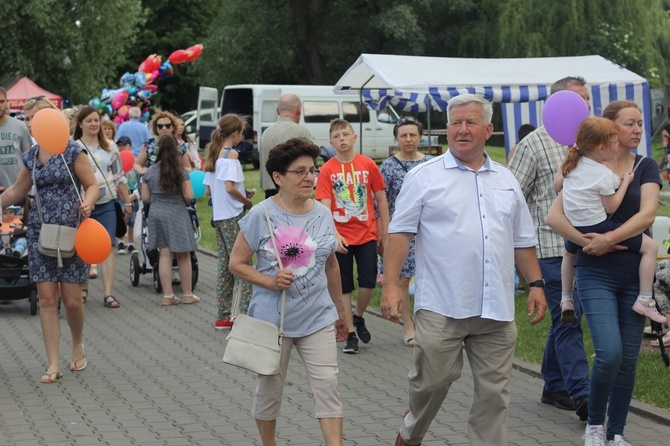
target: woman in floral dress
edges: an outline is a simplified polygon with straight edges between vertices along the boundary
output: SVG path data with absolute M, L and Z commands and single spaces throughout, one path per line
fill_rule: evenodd
M 35 145 L 22 155 L 22 167 L 15 183 L 0 195 L 0 209 L 24 200 L 34 184 L 42 213 L 41 220 L 37 205 L 30 209 L 27 236 L 28 241 L 30 281 L 37 284 L 40 307 L 40 319 L 47 355 L 48 367 L 40 381 L 44 383 L 54 383 L 63 376 L 59 362 L 60 322 L 58 311 L 58 301 L 62 298 L 72 339 L 72 360 L 70 366 L 71 371 L 82 371 L 87 365 L 83 343 L 84 309 L 81 297 L 81 287 L 87 280 L 88 266 L 78 255 L 62 260 L 62 267 L 58 267 L 58 258 L 42 255 L 37 248 L 42 221 L 46 223 L 76 227 L 81 219 L 89 216 L 98 197 L 98 186 L 88 157 L 81 147 L 73 141 L 69 141 L 62 155 L 54 155 Z M 38 111 L 47 108 L 57 109 L 50 101 L 43 97 L 27 100 L 24 111 L 30 131 L 33 118 Z M 83 203 L 78 201 L 77 191 L 80 187 L 86 192 Z M 73 179 L 68 175 L 68 170 L 72 173 Z
M 339 268 L 335 253 L 337 246 L 333 221 L 329 210 L 311 198 L 315 180 L 315 161 L 321 152 L 317 146 L 304 139 L 292 139 L 270 150 L 266 168 L 279 190 L 278 194 L 251 208 L 250 212 L 239 222 L 241 230 L 234 245 L 230 261 L 231 272 L 254 285 L 248 315 L 280 325 L 281 291 L 286 289 L 286 302 L 279 374 L 270 376 L 259 375 L 252 411 L 264 446 L 275 445 L 276 419 L 279 413 L 290 353 L 294 345 L 304 362 L 315 401 L 315 416 L 319 421 L 326 445 L 341 445 L 343 440 L 342 427 L 343 413 L 338 387 L 336 341 L 342 342 L 347 338 L 348 330 L 344 315 Z M 283 267 L 279 267 L 266 220 L 266 210 L 272 225 Z M 249 264 L 254 253 L 257 260 L 257 269 Z
M 385 160 L 381 165 L 380 170 L 386 186 L 386 193 L 389 209 L 389 213 L 391 220 L 395 209 L 395 201 L 402 187 L 405 175 L 409 170 L 433 157 L 429 155 L 425 155 L 417 150 L 422 135 L 423 129 L 422 123 L 412 117 L 403 117 L 397 121 L 394 127 L 394 136 L 400 149 L 398 153 Z M 399 285 L 403 293 L 403 302 L 404 308 L 411 309 L 409 290 L 410 279 L 415 276 L 415 242 L 413 237 L 410 246 L 409 253 L 401 271 Z M 403 332 L 404 345 L 414 347 L 414 324 L 411 311 L 403 311 Z M 383 271 L 383 263 L 380 257 L 379 271 Z

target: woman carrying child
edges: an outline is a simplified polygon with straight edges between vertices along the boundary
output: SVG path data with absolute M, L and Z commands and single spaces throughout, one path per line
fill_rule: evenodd
M 582 233 L 604 233 L 615 229 L 621 225 L 606 217 L 617 210 L 634 177 L 634 172 L 626 172 L 621 179 L 602 163 L 612 159 L 618 146 L 618 126 L 608 119 L 593 117 L 584 120 L 578 130 L 575 144 L 569 148 L 561 169 L 563 179 L 563 211 L 571 224 Z M 640 293 L 632 309 L 636 312 L 660 323 L 666 323 L 666 318 L 657 312 L 652 295 L 652 291 L 658 246 L 647 234 L 641 234 L 619 243 L 630 250 L 641 253 L 639 269 Z M 575 273 L 573 266 L 578 245 L 566 239 L 561 273 L 563 290 L 561 303 L 562 319 L 565 323 L 576 322 L 572 296 L 572 291 Z
M 641 254 L 617 245 L 646 231 L 653 224 L 657 209 L 661 183 L 658 167 L 655 160 L 633 153 L 640 143 L 644 129 L 641 112 L 637 104 L 631 101 L 613 101 L 603 111 L 603 116 L 618 125 L 618 146 L 612 146 L 613 157 L 603 163 L 619 177 L 634 171 L 634 176 L 618 208 L 610 218 L 620 226 L 602 234 L 594 232 L 585 234 L 574 228 L 564 214 L 562 192 L 558 197 L 547 215 L 547 224 L 561 236 L 584 247 L 576 253 L 576 282 L 581 304 L 589 326 L 596 355 L 591 372 L 588 399 L 588 419 L 584 437 L 587 445 L 626 444 L 623 436 L 636 378 L 637 365 L 645 322 L 645 318 L 631 309 L 638 298 L 640 288 L 639 271 Z

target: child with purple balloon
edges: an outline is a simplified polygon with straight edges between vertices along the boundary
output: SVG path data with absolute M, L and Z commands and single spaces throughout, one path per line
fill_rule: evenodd
M 607 215 L 615 212 L 621 203 L 628 188 L 634 177 L 635 168 L 621 178 L 601 163 L 611 160 L 618 145 L 619 126 L 609 119 L 592 117 L 584 120 L 578 128 L 575 143 L 569 149 L 560 171 L 563 179 L 563 206 L 565 215 L 573 226 L 584 234 L 591 233 L 604 233 L 616 229 L 620 224 L 608 219 Z M 642 255 L 639 267 L 640 292 L 632 310 L 660 323 L 665 323 L 667 319 L 657 311 L 652 295 L 652 287 L 656 264 L 657 244 L 645 233 L 619 243 L 632 251 L 638 252 Z M 561 272 L 562 282 L 561 319 L 566 323 L 577 322 L 572 293 L 575 271 L 573 266 L 578 246 L 574 243 L 566 240 Z

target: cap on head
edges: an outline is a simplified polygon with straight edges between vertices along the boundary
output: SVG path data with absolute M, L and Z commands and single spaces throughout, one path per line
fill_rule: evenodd
M 121 145 L 125 145 L 132 146 L 132 142 L 130 138 L 126 136 L 122 136 L 116 141 L 117 146 Z

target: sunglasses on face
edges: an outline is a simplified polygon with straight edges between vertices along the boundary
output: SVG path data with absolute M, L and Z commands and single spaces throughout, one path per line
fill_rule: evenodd
M 157 124 L 157 128 L 160 129 L 169 129 L 173 127 L 174 126 L 170 123 L 166 124 L 159 124 L 161 123 Z

